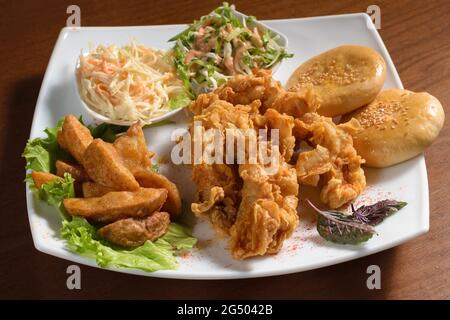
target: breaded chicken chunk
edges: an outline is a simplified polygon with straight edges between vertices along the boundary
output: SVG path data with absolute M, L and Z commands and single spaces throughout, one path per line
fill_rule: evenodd
M 298 224 L 299 219 L 296 210 L 298 203 L 298 184 L 295 169 L 290 167 L 280 156 L 280 163 L 275 174 L 267 174 L 260 164 L 246 164 L 240 165 L 239 170 L 240 175 L 243 180 L 243 187 L 241 193 L 242 200 L 240 204 L 235 224 L 230 228 L 230 248 L 232 256 L 236 259 L 244 259 L 249 257 L 276 253 L 280 250 L 285 239 L 291 236 Z
M 234 167 L 224 164 L 215 164 L 209 165 L 204 163 L 193 166 L 192 173 L 192 178 L 198 187 L 197 192 L 197 202 L 191 204 L 191 210 L 195 215 L 207 217 L 215 229 L 222 234 L 229 234 L 229 230 L 236 220 L 237 209 L 240 201 L 239 192 L 240 188 L 239 177 L 237 171 Z

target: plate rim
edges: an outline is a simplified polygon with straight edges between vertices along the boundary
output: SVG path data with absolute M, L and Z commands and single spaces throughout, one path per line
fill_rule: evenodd
M 324 262 L 317 262 L 307 266 L 285 268 L 281 270 L 236 272 L 231 274 L 209 273 L 202 273 L 186 271 L 181 274 L 175 270 L 164 270 L 152 272 L 146 272 L 141 270 L 109 267 L 104 268 L 97 265 L 95 260 L 78 255 L 66 249 L 65 254 L 61 254 L 56 250 L 41 245 L 36 236 L 38 231 L 32 223 L 31 200 L 34 196 L 29 196 L 30 189 L 26 183 L 25 190 L 27 209 L 27 214 L 34 246 L 39 251 L 65 260 L 99 269 L 147 277 L 194 280 L 220 280 L 235 279 L 258 278 L 291 274 L 317 269 L 353 260 L 380 252 L 398 246 L 429 231 L 429 192 L 428 177 L 424 153 L 418 156 L 419 165 L 418 176 L 422 184 L 422 196 L 418 210 L 422 211 L 420 227 L 414 232 L 402 239 L 384 244 L 368 253 L 364 250 L 358 250 L 353 254 Z M 48 70 L 53 63 L 57 50 L 68 32 L 96 30 L 118 30 L 153 29 L 187 25 L 185 24 L 165 24 L 164 25 L 122 26 L 63 27 L 60 31 L 49 59 L 37 99 L 31 125 L 29 138 L 34 139 L 36 130 L 37 106 L 42 105 L 43 93 L 42 88 L 46 87 L 50 74 Z M 362 12 L 345 14 L 298 18 L 276 19 L 261 20 L 261 22 L 289 22 L 315 20 L 342 19 L 358 17 L 364 19 L 366 23 L 372 23 L 368 14 Z M 382 39 L 377 30 L 373 28 L 370 32 L 374 35 L 387 64 L 392 71 L 394 82 L 403 88 L 402 82 L 390 55 Z

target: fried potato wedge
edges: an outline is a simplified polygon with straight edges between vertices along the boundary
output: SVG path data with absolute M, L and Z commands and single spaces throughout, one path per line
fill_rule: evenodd
M 42 185 L 52 181 L 56 179 L 57 180 L 63 180 L 62 178 L 51 173 L 38 171 L 32 171 L 31 175 L 36 188 L 40 189 Z
M 125 247 L 133 247 L 142 245 L 147 240 L 153 241 L 165 234 L 170 223 L 170 217 L 168 213 L 164 212 L 154 212 L 153 214 L 142 219 L 129 218 L 116 221 L 99 229 L 97 233 L 102 237 L 115 244 Z
M 79 165 L 66 162 L 65 161 L 57 160 L 56 163 L 56 172 L 58 176 L 63 177 L 64 177 L 64 173 L 68 173 L 78 182 L 89 181 L 90 179 L 83 167 Z
M 96 197 L 100 197 L 108 193 L 109 192 L 116 191 L 114 188 L 108 187 L 95 182 L 89 181 L 88 182 L 84 182 L 82 185 L 82 189 L 83 197 L 87 198 Z
M 114 147 L 110 144 L 100 139 L 95 139 L 89 146 L 83 154 L 81 163 L 92 180 L 96 182 L 120 191 L 131 191 L 140 189 L 138 183 L 130 171 L 126 168 Z
M 167 198 L 167 190 L 163 189 L 145 188 L 141 188 L 136 192 L 124 191 L 110 192 L 101 197 L 85 198 L 72 198 L 64 199 L 64 206 L 68 213 L 72 215 L 84 217 L 90 221 L 107 223 L 130 217 L 137 218 L 141 218 L 147 216 L 156 211 L 160 210 Z
M 93 140 L 93 138 L 88 128 L 83 125 L 75 116 L 71 115 L 66 115 L 62 128 L 62 130 L 58 133 L 57 140 L 60 146 L 64 149 L 68 151 L 77 161 L 81 163 L 82 155 Z
M 147 148 L 145 139 L 144 134 L 140 125 L 136 123 L 129 128 L 125 134 L 116 139 L 113 145 L 119 155 L 122 159 L 125 166 L 134 174 L 138 171 L 149 169 L 151 165 L 151 161 L 150 159 L 154 154 Z
M 168 191 L 168 195 L 167 200 L 161 209 L 170 213 L 173 220 L 180 215 L 182 207 L 181 197 L 179 192 L 177 186 L 166 177 L 151 170 L 144 170 L 136 173 L 136 178 L 140 186 L 146 188 L 163 188 Z

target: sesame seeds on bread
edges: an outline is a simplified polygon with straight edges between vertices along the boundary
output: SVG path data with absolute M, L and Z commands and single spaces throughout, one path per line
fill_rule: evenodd
M 407 90 L 397 89 L 382 91 L 373 102 L 345 116 L 342 121 L 347 121 L 353 118 L 357 119 L 363 129 L 353 134 L 354 146 L 360 156 L 364 158 L 367 166 L 376 167 L 387 167 L 405 161 L 418 155 L 436 139 L 443 125 L 445 116 L 442 106 L 436 98 L 426 92 L 416 93 Z
M 352 45 L 345 45 L 329 50 L 310 59 L 298 67 L 291 76 L 287 83 L 287 88 L 292 91 L 309 92 L 318 100 L 320 106 L 317 112 L 322 115 L 332 117 L 345 114 L 371 102 L 381 90 L 385 79 L 386 67 L 384 59 L 374 50 L 368 47 Z

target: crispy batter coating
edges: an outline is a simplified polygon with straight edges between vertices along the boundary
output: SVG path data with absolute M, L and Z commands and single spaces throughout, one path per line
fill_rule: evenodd
M 66 162 L 61 160 L 57 160 L 56 163 L 56 172 L 58 176 L 63 177 L 64 173 L 68 173 L 78 182 L 80 182 L 89 181 L 90 179 L 83 167 L 79 165 Z
M 63 204 L 68 213 L 72 215 L 84 217 L 90 221 L 106 223 L 129 217 L 140 218 L 147 216 L 156 211 L 160 210 L 167 197 L 167 190 L 163 189 L 141 188 L 136 191 L 124 191 L 110 192 L 100 197 L 84 198 L 72 198 L 64 199 Z
M 60 146 L 64 149 L 68 151 L 77 161 L 81 163 L 83 154 L 87 148 L 93 140 L 93 138 L 88 128 L 85 127 L 75 116 L 71 115 L 66 115 L 62 128 L 62 129 L 57 136 L 57 140 Z
M 230 248 L 232 255 L 235 259 L 243 259 L 254 256 L 277 253 L 281 248 L 283 243 L 293 232 L 298 224 L 298 217 L 296 209 L 298 204 L 298 184 L 295 169 L 291 168 L 281 157 L 277 174 L 271 175 L 264 173 L 263 166 L 256 164 L 244 164 L 239 166 L 239 172 L 244 182 L 241 193 L 242 199 L 237 216 L 236 222 L 230 230 L 231 237 Z
M 195 215 L 208 217 L 214 228 L 221 234 L 228 234 L 230 228 L 235 222 L 237 210 L 240 200 L 239 194 L 240 186 L 239 177 L 234 167 L 224 164 L 214 164 L 210 165 L 204 164 L 194 165 L 192 171 L 192 178 L 198 187 L 197 194 L 197 202 L 191 204 L 191 209 Z
M 194 115 L 194 121 L 202 121 L 204 133 L 209 128 L 221 129 L 222 136 L 228 128 L 249 129 L 279 129 L 279 155 L 280 160 L 275 174 L 268 174 L 259 158 L 256 164 L 240 164 L 238 172 L 234 171 L 235 165 L 219 164 L 193 163 L 193 179 L 197 186 L 198 201 L 190 206 L 195 215 L 208 217 L 218 232 L 230 235 L 230 248 L 233 258 L 244 259 L 249 257 L 275 253 L 279 251 L 285 239 L 291 235 L 298 224 L 297 208 L 299 183 L 315 186 L 322 184 L 321 200 L 333 208 L 339 207 L 355 198 L 365 188 L 365 176 L 360 164 L 364 161 L 356 154 L 349 132 L 356 130 L 354 124 L 336 125 L 329 118 L 321 117 L 315 113 L 319 104 L 317 98 L 309 91 L 289 92 L 283 89 L 280 83 L 272 79 L 270 72 L 260 71 L 253 76 L 237 75 L 213 92 L 201 95 L 189 106 Z M 315 148 L 309 151 L 300 150 L 295 168 L 289 164 L 302 141 L 306 141 Z M 276 149 L 271 138 L 266 144 L 273 153 Z M 246 136 L 246 160 L 248 160 L 248 140 Z M 261 135 L 258 131 L 257 136 L 261 140 Z M 224 145 L 228 142 L 223 138 Z
M 112 145 L 100 139 L 95 139 L 84 152 L 81 163 L 92 180 L 96 182 L 121 191 L 130 190 L 139 190 L 139 185 L 138 183 L 132 174 L 123 163 L 122 159 Z
M 118 220 L 99 229 L 97 233 L 104 238 L 113 243 L 125 247 L 134 247 L 142 245 L 146 240 L 153 241 L 165 234 L 170 223 L 170 217 L 168 213 L 164 212 L 154 212 L 153 214 L 142 219 L 136 218 L 130 218 Z
M 235 105 L 238 104 L 246 105 L 258 100 L 262 103 L 262 113 L 269 108 L 275 109 L 281 113 L 285 113 L 295 117 L 299 117 L 306 113 L 315 111 L 318 107 L 318 103 L 312 94 L 308 90 L 300 92 L 293 92 L 287 91 L 282 87 L 280 82 L 272 79 L 270 71 L 259 71 L 254 76 L 242 75 L 237 75 L 213 92 L 219 99 L 227 101 Z
M 347 132 L 353 130 L 358 130 L 357 126 L 358 124 L 354 122 L 341 125 L 337 125 L 329 118 L 313 113 L 308 113 L 296 122 L 296 126 L 300 127 L 296 131 L 309 134 L 302 134 L 302 138 L 309 135 L 309 141 L 317 147 L 313 150 L 300 153 L 296 166 L 299 182 L 304 184 L 316 186 L 319 182 L 320 178 L 323 185 L 321 192 L 321 201 L 325 203 L 331 208 L 338 208 L 353 200 L 364 190 L 366 183 L 364 172 L 360 165 L 365 161 L 354 150 L 352 136 Z
M 167 199 L 162 208 L 162 210 L 170 213 L 172 219 L 176 219 L 181 213 L 182 209 L 182 203 L 180 194 L 178 189 L 176 185 L 164 176 L 153 171 L 149 169 L 147 170 L 143 170 L 137 173 L 135 176 L 140 186 L 146 188 L 163 188 L 167 190 L 168 194 Z
M 295 142 L 295 138 L 293 135 L 294 121 L 293 117 L 285 114 L 281 114 L 281 113 L 274 109 L 267 109 L 267 110 L 262 117 L 265 123 L 265 127 L 268 129 L 279 129 L 280 151 L 284 158 L 286 162 L 289 162 L 294 152 Z
M 130 170 L 133 175 L 142 170 L 146 170 L 150 168 L 151 164 L 151 158 L 154 154 L 148 150 L 145 139 L 144 134 L 140 125 L 136 123 L 131 126 L 130 127 L 125 134 L 119 137 L 114 141 L 113 145 L 117 152 L 121 158 L 124 165 Z

